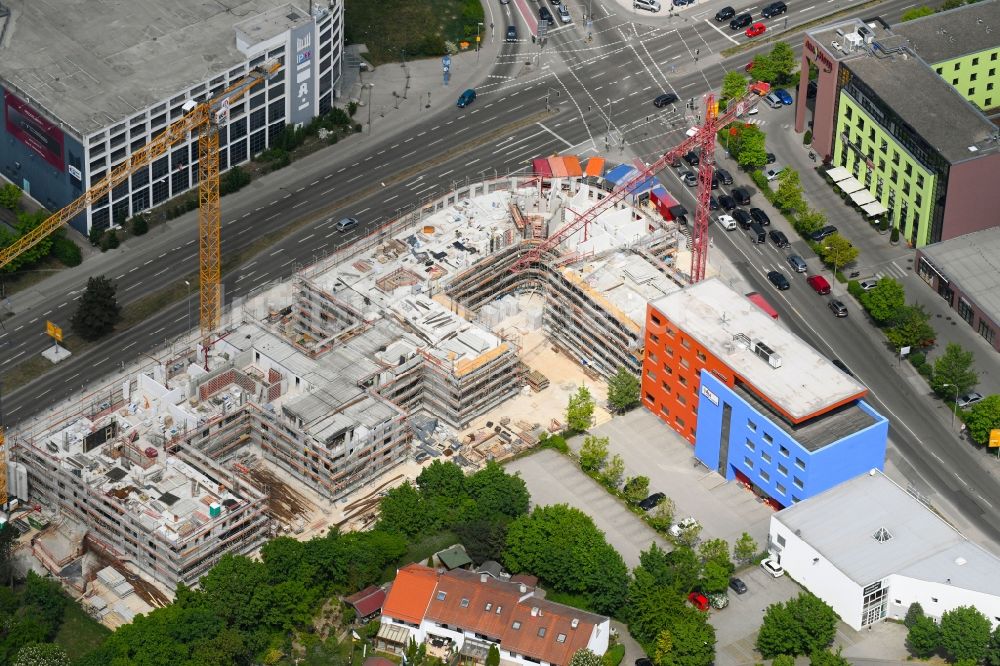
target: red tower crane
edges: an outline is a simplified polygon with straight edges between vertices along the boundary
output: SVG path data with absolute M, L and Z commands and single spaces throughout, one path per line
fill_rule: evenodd
M 713 94 L 706 95 L 706 110 L 703 124 L 677 146 L 663 154 L 657 161 L 640 169 L 636 175 L 536 246 L 515 262 L 511 269 L 516 272 L 539 260 L 542 255 L 556 247 L 563 241 L 593 221 L 602 213 L 623 199 L 635 187 L 674 162 L 692 149 L 699 148 L 701 152 L 698 173 L 697 205 L 692 240 L 692 264 L 690 274 L 690 283 L 696 283 L 704 279 L 708 253 L 709 202 L 715 161 L 714 156 L 715 143 L 718 130 L 746 113 L 758 103 L 760 96 L 755 90 L 755 86 L 751 86 L 749 92 L 731 104 L 722 115 L 718 115 Z

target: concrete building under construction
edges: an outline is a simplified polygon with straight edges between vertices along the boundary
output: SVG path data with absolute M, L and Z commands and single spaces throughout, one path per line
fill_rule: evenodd
M 509 178 L 452 193 L 229 309 L 221 334 L 209 351 L 193 345 L 160 353 L 156 364 L 108 380 L 108 387 L 23 426 L 10 437 L 12 495 L 31 499 L 87 528 L 86 543 L 172 589 L 177 583 L 194 584 L 226 552 L 252 553 L 267 537 L 288 529 L 297 510 L 281 488 L 300 486 L 326 501 L 341 499 L 408 458 L 411 452 L 410 416 L 420 414 L 459 430 L 522 390 L 529 370 L 521 358 L 517 336 L 490 323 L 495 302 L 511 294 L 536 291 L 546 294 L 540 325 L 550 341 L 596 375 L 611 375 L 622 365 L 640 374 L 646 303 L 680 289 L 685 237 L 653 211 L 631 200 L 613 207 L 541 261 L 515 272 L 511 267 L 529 248 L 606 194 L 606 188 L 578 177 L 548 180 Z

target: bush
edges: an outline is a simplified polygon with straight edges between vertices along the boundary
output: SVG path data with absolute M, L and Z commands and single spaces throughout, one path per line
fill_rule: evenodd
M 551 435 L 553 436 L 548 436 L 543 439 L 540 438 L 540 445 L 545 448 L 551 448 L 563 454 L 569 454 L 569 448 L 565 438 L 561 435 Z
M 100 242 L 100 248 L 103 253 L 108 250 L 117 248 L 120 243 L 116 230 L 108 229 L 102 234 Z
M 88 239 L 91 244 L 96 247 L 100 244 L 103 234 L 104 230 L 95 226 L 92 226 L 89 231 L 88 235 Z
M 354 101 L 348 102 L 347 114 L 350 118 L 354 116 L 358 108 L 358 104 Z
M 803 145 L 807 145 L 811 144 L 812 138 L 812 130 L 806 130 L 803 136 Z
M 889 227 L 889 221 L 884 218 L 880 220 L 878 228 L 880 232 L 884 232 L 888 231 Z
M 146 234 L 149 229 L 148 223 L 144 215 L 139 215 L 132 218 L 130 221 L 131 230 L 134 235 L 139 236 Z
M 850 280 L 848 283 L 848 293 L 854 297 L 860 300 L 861 296 L 864 292 L 860 285 L 859 281 L 855 280 Z
M 751 173 L 751 177 L 754 182 L 761 190 L 764 195 L 769 198 L 769 195 L 771 191 L 766 177 L 761 170 L 755 170 Z
M 625 646 L 620 643 L 609 648 L 607 652 L 603 655 L 602 660 L 603 666 L 619 666 L 623 659 L 625 654 Z
M 251 176 L 239 166 L 235 166 L 230 169 L 220 176 L 219 191 L 220 197 L 237 191 L 241 189 L 251 182 Z M 197 208 L 197 202 L 195 199 L 193 207 Z
M 51 252 L 52 256 L 66 266 L 71 267 L 79 265 L 82 261 L 82 254 L 80 249 L 73 241 L 59 233 L 53 240 Z
M 918 372 L 923 376 L 929 381 L 932 379 L 934 372 L 933 367 L 930 363 L 925 363 L 917 368 Z
M 908 358 L 909 362 L 916 368 L 918 369 L 926 364 L 926 357 L 925 353 L 919 351 L 910 354 Z
M 895 243 L 899 241 L 899 237 L 900 235 L 898 227 L 893 227 L 891 231 L 890 238 L 891 243 Z

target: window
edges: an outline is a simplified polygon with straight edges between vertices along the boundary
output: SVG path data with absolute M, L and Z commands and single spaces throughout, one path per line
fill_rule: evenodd
M 924 185 L 924 179 L 923 175 L 919 174 L 918 174 L 916 178 L 916 187 L 919 189 L 923 189 Z
M 485 604 L 484 611 L 490 611 L 492 608 L 492 603 L 488 602 Z
M 679 383 L 683 386 L 688 386 L 688 382 L 686 377 L 678 375 L 678 379 Z
M 678 402 L 682 405 L 686 405 L 687 403 L 686 397 L 682 394 L 677 394 L 676 398 Z
M 791 499 L 793 504 L 797 503 L 801 501 L 800 498 L 796 497 L 797 496 L 792 495 Z
M 972 66 L 977 66 L 979 63 L 979 59 L 978 57 L 974 57 L 972 61 Z M 972 75 L 975 76 L 975 74 Z
M 668 327 L 664 330 L 666 330 L 666 334 L 670 337 L 674 337 L 675 335 L 675 331 Z
M 681 341 L 681 345 L 686 349 L 690 349 L 691 347 L 690 342 L 687 338 L 682 338 Z
M 755 445 L 753 441 L 748 438 L 746 440 L 746 446 L 750 451 L 754 451 L 755 449 Z
M 804 471 L 806 466 L 804 461 L 797 457 L 795 459 L 795 466 L 799 469 Z
M 992 83 L 987 83 L 986 89 L 988 90 L 986 91 L 992 91 L 994 87 L 994 84 Z
M 699 350 L 697 352 L 696 350 L 696 355 L 699 361 L 704 362 L 702 363 L 707 362 L 707 356 Z
M 675 416 L 675 422 L 678 426 L 682 428 L 685 427 L 685 423 L 681 417 L 677 416 L 676 418 Z
M 538 630 L 537 635 L 540 637 L 544 637 L 546 632 L 546 628 L 541 626 Z
M 952 85 L 957 87 L 959 80 L 958 78 L 953 78 L 952 81 Z
M 789 455 L 789 451 L 786 446 L 780 445 L 779 446 L 779 453 L 783 456 L 788 457 Z
M 999 53 L 995 52 L 991 54 L 990 59 L 992 61 L 996 61 L 997 59 L 998 54 Z
M 770 455 L 766 452 L 762 451 L 761 454 L 761 459 L 766 463 L 771 463 L 772 459 Z
M 655 382 L 656 380 L 656 375 L 651 369 L 647 369 L 646 375 L 650 380 Z
M 757 426 L 753 421 L 749 420 L 747 422 L 747 427 L 750 431 L 755 432 L 757 431 Z
M 760 470 L 759 473 L 761 479 L 766 482 L 769 482 L 769 476 L 768 472 L 764 470 Z
M 681 367 L 688 369 L 690 368 L 690 364 L 688 360 L 687 359 L 682 357 L 679 362 Z
M 972 73 L 970 76 L 970 82 L 972 81 L 976 81 L 977 77 L 977 75 L 976 73 Z
M 674 351 L 672 347 L 666 346 L 665 345 L 664 350 L 666 352 L 667 356 L 672 358 L 674 355 Z
M 793 477 L 793 483 L 797 488 L 802 489 L 804 488 L 804 484 L 803 484 L 802 480 L 797 477 Z
M 438 601 L 444 601 L 446 597 L 447 593 L 443 591 L 440 591 L 437 593 L 437 597 L 436 597 Z
M 960 296 L 957 310 L 960 317 L 972 326 L 974 318 L 974 311 L 970 303 Z
M 852 107 L 848 106 L 846 108 L 845 116 L 847 119 L 851 119 L 853 114 L 853 111 Z
M 660 410 L 662 415 L 667 418 L 670 414 L 669 409 L 666 405 L 662 405 Z
M 943 68 L 939 67 L 935 70 L 937 74 L 941 75 L 943 72 Z
M 975 95 L 975 87 L 969 87 L 968 90 L 967 95 L 970 97 Z
M 765 432 L 764 434 L 763 432 L 763 439 L 766 443 L 771 444 L 773 443 L 773 439 L 771 435 Z
M 651 403 L 655 401 L 654 396 L 651 394 L 647 392 L 645 396 L 646 401 Z
M 560 633 L 557 636 L 556 641 L 559 643 L 565 643 L 566 638 L 566 634 Z
M 517 630 L 519 630 L 522 624 L 518 621 L 514 621 L 512 624 L 512 629 Z
M 659 342 L 659 336 L 656 334 L 650 333 L 650 338 L 653 343 L 658 344 Z
M 992 104 L 992 98 L 986 98 L 984 102 L 984 106 L 987 108 L 990 108 Z
M 496 608 L 496 614 L 501 614 L 502 609 L 502 605 L 498 605 Z
M 779 546 L 783 547 L 786 545 L 786 541 L 783 535 L 778 534 L 776 537 L 776 541 Z
M 648 354 L 648 358 L 651 362 L 655 364 L 659 364 L 658 359 L 658 357 L 654 354 L 656 353 L 649 352 Z
M 954 69 L 955 71 L 959 71 L 961 67 L 961 61 L 957 61 L 954 65 Z
M 657 325 L 658 326 L 662 325 L 662 321 L 657 317 L 655 313 L 651 313 L 650 318 L 653 324 Z
M 468 607 L 470 602 L 468 598 L 462 598 L 460 604 L 460 605 L 463 609 Z
M 747 468 L 752 469 L 754 468 L 754 464 L 752 460 L 748 457 L 744 457 L 744 464 Z
M 784 495 L 786 494 L 786 489 L 783 485 L 779 483 L 780 484 L 776 484 L 776 490 L 779 494 Z
M 934 597 L 931 597 L 931 601 L 934 603 L 936 603 L 938 602 L 938 598 Z
M 661 384 L 663 390 L 665 394 L 670 394 L 672 391 L 671 387 L 668 385 L 666 381 L 661 382 Z
M 788 472 L 787 467 L 781 464 L 777 464 L 777 470 L 781 475 L 786 476 Z
M 986 341 L 992 344 L 994 337 L 994 331 L 985 320 L 980 320 L 978 332 Z

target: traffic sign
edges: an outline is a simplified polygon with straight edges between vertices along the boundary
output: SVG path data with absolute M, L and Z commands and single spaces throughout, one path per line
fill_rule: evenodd
M 1000 448 L 1000 429 L 993 429 L 990 431 L 989 442 L 989 448 Z
M 63 333 L 61 328 L 50 321 L 46 321 L 46 333 L 56 341 L 60 343 L 63 339 Z

